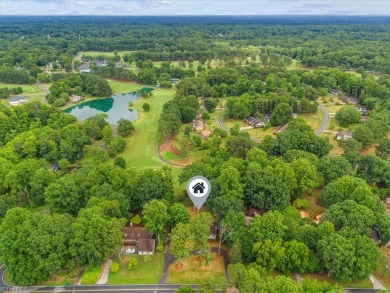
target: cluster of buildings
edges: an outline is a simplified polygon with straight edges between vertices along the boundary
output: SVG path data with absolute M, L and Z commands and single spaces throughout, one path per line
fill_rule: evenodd
M 78 71 L 81 73 L 90 73 L 92 72 L 91 65 L 93 64 L 98 67 L 107 67 L 108 65 L 108 64 L 107 60 L 94 60 L 93 62 L 89 61 L 85 62 L 78 67 Z M 118 68 L 122 67 L 122 65 L 123 65 L 121 61 L 119 61 L 115 63 L 115 67 Z
M 354 97 L 343 95 L 341 91 L 336 89 L 332 89 L 331 91 L 331 95 L 340 97 L 340 98 L 345 104 L 350 105 L 355 105 L 356 109 L 359 111 L 360 115 L 359 122 L 364 123 L 368 120 L 369 116 L 368 118 L 369 111 L 367 107 L 358 104 L 358 99 Z M 349 131 L 339 131 L 336 135 L 336 140 L 343 141 L 344 141 L 353 137 L 353 133 Z

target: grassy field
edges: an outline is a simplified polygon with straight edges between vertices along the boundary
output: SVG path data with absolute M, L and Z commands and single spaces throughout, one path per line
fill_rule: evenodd
M 378 268 L 374 273 L 375 277 L 387 288 L 390 289 L 390 269 L 385 270 L 387 264 L 390 268 L 390 247 L 381 247 L 380 249 L 381 253 L 381 257 L 378 263 Z
M 23 93 L 19 95 L 25 96 L 23 95 L 44 95 L 44 93 L 37 85 L 33 84 L 32 85 L 28 84 L 29 85 L 23 84 L 10 84 L 0 83 L 0 88 L 5 88 L 5 87 L 9 88 L 20 87 L 23 89 Z
M 213 283 L 221 284 L 225 282 L 224 267 L 223 258 L 219 256 L 218 257 L 216 253 L 212 253 L 212 260 L 210 261 L 208 266 L 203 265 L 199 267 L 199 263 L 196 261 L 194 255 L 188 258 L 182 262 L 183 266 L 179 269 L 177 269 L 176 264 L 171 265 L 168 271 L 168 283 L 173 284 L 197 284 L 207 280 L 209 280 Z
M 129 255 L 124 256 L 120 262 L 120 270 L 115 273 L 109 272 L 108 283 L 109 285 L 130 284 L 157 284 L 162 275 L 164 259 L 164 254 L 161 252 L 156 252 L 155 254 L 150 256 L 152 258 L 146 262 L 144 260 L 144 256 L 138 255 L 134 255 L 130 257 L 137 258 L 138 262 L 138 269 L 129 271 L 127 267 L 130 256 Z M 118 262 L 118 258 L 114 261 Z
M 142 85 L 136 83 L 130 82 L 124 82 L 113 80 L 107 80 L 109 84 L 112 89 L 114 94 L 127 93 L 134 91 L 136 91 L 142 88 Z
M 94 267 L 88 266 L 85 271 L 82 277 L 81 278 L 81 285 L 94 285 L 98 280 L 100 276 L 101 272 L 101 268 L 99 267 Z
M 125 140 L 127 140 L 127 147 L 122 155 L 125 159 L 128 167 L 145 168 L 152 168 L 161 167 L 163 163 L 159 159 L 156 155 L 158 143 L 158 122 L 164 103 L 172 99 L 174 94 L 173 90 L 156 89 L 158 90 L 153 91 L 153 97 L 142 98 L 134 102 L 134 109 L 138 110 L 139 115 L 134 124 L 136 129 L 135 133 Z M 151 110 L 148 112 L 143 112 L 142 105 L 148 102 L 151 106 Z
M 300 114 L 299 116 L 304 119 L 307 123 L 314 131 L 318 129 L 320 127 L 323 120 L 323 115 L 322 111 L 318 109 L 316 113 L 312 114 Z
M 336 155 L 340 155 L 344 153 L 344 151 L 342 147 L 341 146 L 339 141 L 335 140 L 335 134 L 333 133 L 323 133 L 322 136 L 323 137 L 327 139 L 332 146 L 330 153 Z
M 372 285 L 369 279 L 369 278 L 354 280 L 350 282 L 345 283 L 341 282 L 338 282 L 334 280 L 325 274 L 324 275 L 314 274 L 309 274 L 302 277 L 305 278 L 314 279 L 319 281 L 324 282 L 324 281 L 331 284 L 337 284 L 343 287 L 344 288 L 372 288 Z
M 319 195 L 321 190 L 319 189 L 314 189 L 311 195 L 304 195 L 303 199 L 304 199 L 308 200 L 310 204 L 308 208 L 302 210 L 307 212 L 312 217 L 322 214 L 324 212 L 325 208 L 319 205 Z

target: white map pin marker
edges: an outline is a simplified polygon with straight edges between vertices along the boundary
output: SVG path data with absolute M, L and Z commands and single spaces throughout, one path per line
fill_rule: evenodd
M 208 179 L 202 176 L 194 176 L 188 181 L 186 189 L 189 196 L 192 201 L 198 210 L 201 208 L 207 199 L 210 193 L 211 189 L 211 185 Z

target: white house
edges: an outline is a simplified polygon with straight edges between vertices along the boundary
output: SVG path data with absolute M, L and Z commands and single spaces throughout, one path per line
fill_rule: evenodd
M 17 106 L 28 101 L 27 97 L 21 96 L 12 96 L 9 98 L 9 102 L 10 106 Z

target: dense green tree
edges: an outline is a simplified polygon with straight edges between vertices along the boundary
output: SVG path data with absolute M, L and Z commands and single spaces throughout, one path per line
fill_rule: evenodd
M 73 214 L 77 214 L 80 209 L 86 205 L 87 201 L 76 182 L 71 176 L 66 176 L 48 185 L 44 192 L 45 198 L 46 203 L 50 206 L 53 211 Z
M 210 249 L 208 242 L 208 238 L 210 234 L 210 227 L 212 223 L 212 218 L 210 213 L 206 212 L 201 212 L 196 215 L 192 220 L 190 224 L 190 228 L 191 238 L 193 242 L 193 246 L 194 250 L 198 251 L 199 261 L 201 262 L 205 261 L 206 264 L 208 264 Z
M 342 202 L 334 204 L 326 210 L 321 218 L 321 222 L 328 221 L 334 224 L 337 231 L 345 227 L 348 227 L 353 230 L 361 234 L 367 234 L 375 221 L 374 213 L 368 208 L 364 206 L 360 205 L 355 202 L 351 200 L 347 200 Z
M 259 242 L 253 245 L 253 249 L 257 255 L 256 263 L 260 265 L 270 271 L 272 271 L 278 268 L 282 267 L 286 260 L 285 249 L 279 241 L 274 242 L 267 238 L 264 242 Z
M 170 251 L 175 257 L 178 262 L 179 266 L 182 263 L 180 262 L 189 256 L 192 249 L 193 243 L 191 240 L 190 224 L 180 223 L 178 223 L 172 230 L 171 234 Z
M 374 141 L 374 137 L 372 132 L 368 126 L 364 125 L 360 126 L 359 126 L 354 130 L 353 134 L 353 138 L 359 142 L 361 143 L 363 148 L 368 148 Z
M 263 169 L 257 164 L 251 163 L 248 168 L 244 177 L 245 191 L 244 189 L 245 202 L 262 209 L 281 210 L 289 205 L 290 198 L 288 186 L 286 184 L 274 171 L 272 167 L 267 167 Z
M 308 160 L 303 158 L 295 160 L 291 163 L 291 167 L 295 173 L 296 181 L 297 186 L 296 187 L 294 193 L 296 197 L 300 197 L 306 192 L 310 193 L 313 188 L 318 186 L 317 178 L 318 176 L 315 166 Z
M 186 224 L 189 223 L 190 218 L 190 214 L 186 207 L 182 204 L 178 203 L 174 203 L 173 205 L 168 208 L 169 218 L 169 226 L 170 228 L 174 228 L 176 226 L 180 223 Z
M 112 157 L 113 157 L 118 153 L 122 152 L 125 148 L 126 146 L 126 142 L 123 137 L 119 136 L 115 136 L 110 142 L 107 148 L 108 154 Z
M 358 123 L 360 118 L 360 113 L 355 107 L 351 106 L 344 106 L 336 113 L 335 118 L 338 123 L 343 127 L 347 127 L 351 124 L 356 123 Z
M 321 259 L 330 276 L 344 282 L 347 282 L 353 279 L 357 279 L 366 277 L 371 274 L 376 267 L 379 256 L 379 252 L 373 240 L 365 236 L 361 236 L 350 230 L 345 230 L 338 234 L 333 234 L 325 237 L 320 240 L 317 248 Z
M 353 170 L 349 162 L 344 157 L 338 156 L 328 156 L 320 159 L 318 163 L 318 171 L 320 172 L 324 179 L 324 183 L 327 184 L 333 180 L 340 178 L 344 176 L 352 176 Z
M 157 243 L 159 243 L 162 235 L 163 235 L 167 227 L 169 217 L 167 208 L 165 204 L 158 200 L 154 199 L 144 205 L 143 213 L 143 220 L 145 224 L 145 228 L 153 235 L 157 236 Z
M 218 104 L 218 101 L 215 99 L 213 99 L 209 98 L 204 101 L 204 105 L 206 110 L 211 113 L 213 113 Z
M 117 128 L 118 134 L 125 137 L 131 134 L 135 131 L 135 127 L 134 127 L 132 122 L 123 118 L 121 118 L 118 122 L 118 126 Z
M 12 281 L 20 285 L 32 285 L 46 280 L 50 278 L 54 272 L 64 268 L 69 268 L 72 262 L 68 247 L 73 233 L 71 229 L 73 218 L 68 215 L 48 215 L 31 212 L 21 208 L 16 208 L 8 211 L 0 226 L 0 258 L 2 262 L 6 267 L 12 278 Z
M 290 105 L 289 105 L 285 103 L 282 103 L 277 106 L 276 107 L 272 113 L 270 123 L 274 126 L 280 126 L 285 124 L 289 122 L 292 118 L 293 110 Z
M 367 207 L 374 211 L 383 211 L 383 207 L 378 197 L 374 195 L 369 187 L 365 181 L 359 178 L 352 177 L 348 176 L 345 176 L 329 183 L 321 192 L 320 195 L 320 200 L 321 204 L 327 207 L 340 202 L 347 200 L 353 200 L 358 203 Z
M 82 209 L 74 223 L 70 226 L 73 232 L 73 236 L 70 242 L 69 250 L 77 263 L 91 265 L 100 265 L 103 260 L 113 254 L 122 243 L 122 228 L 126 222 L 118 219 L 111 219 L 104 216 L 100 207 L 92 207 L 94 208 Z

